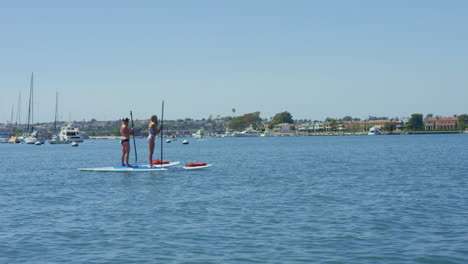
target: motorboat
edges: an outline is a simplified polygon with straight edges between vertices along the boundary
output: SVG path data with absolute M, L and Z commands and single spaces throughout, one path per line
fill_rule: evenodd
M 8 143 L 9 139 L 8 134 L 6 133 L 0 133 L 0 143 Z
M 263 137 L 270 137 L 277 136 L 277 133 L 271 130 L 266 130 L 265 132 L 260 135 Z
M 67 126 L 61 128 L 59 135 L 60 140 L 64 140 L 74 142 L 83 142 L 83 132 L 79 130 L 79 128 L 75 126 L 74 126 L 69 123 Z
M 192 137 L 194 138 L 198 138 L 199 139 L 204 137 L 205 135 L 205 134 L 204 130 L 200 129 L 195 133 L 192 133 Z
M 234 132 L 233 135 L 235 137 L 257 137 L 261 135 L 262 133 L 253 129 L 252 127 L 249 128 L 241 132 Z
M 380 135 L 382 134 L 380 130 L 376 127 L 374 126 L 375 127 L 371 127 L 368 133 L 368 135 Z

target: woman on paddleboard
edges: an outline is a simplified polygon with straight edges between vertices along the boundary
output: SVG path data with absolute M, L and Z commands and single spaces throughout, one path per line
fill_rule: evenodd
M 161 130 L 159 129 L 158 131 L 157 127 L 157 123 L 158 123 L 156 115 L 152 115 L 150 119 L 150 121 L 148 129 L 148 140 L 149 152 L 148 156 L 149 160 L 149 165 L 150 167 L 154 167 L 152 161 L 154 151 L 156 135 L 158 135 L 159 134 Z
M 129 163 L 130 147 L 130 135 L 134 133 L 134 129 L 133 128 L 129 129 L 128 127 L 129 119 L 126 117 L 122 119 L 122 124 L 120 130 L 120 131 L 122 135 L 121 143 L 122 147 L 121 161 L 121 165 L 123 166 L 132 167 Z

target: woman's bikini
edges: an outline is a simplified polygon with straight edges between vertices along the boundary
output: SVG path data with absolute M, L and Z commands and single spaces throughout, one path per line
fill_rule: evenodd
M 120 143 L 123 145 L 125 142 L 129 142 L 131 140 L 129 139 L 121 139 Z M 124 129 L 121 129 L 121 133 L 124 134 L 128 134 L 129 132 L 128 128 L 127 127 L 125 132 Z

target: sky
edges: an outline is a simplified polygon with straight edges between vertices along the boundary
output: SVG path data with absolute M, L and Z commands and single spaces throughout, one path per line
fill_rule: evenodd
M 164 119 L 202 118 L 231 116 L 234 107 L 236 116 L 259 111 L 262 118 L 270 118 L 283 111 L 289 111 L 295 119 L 323 120 L 328 117 L 337 118 L 348 116 L 364 119 L 370 116 L 407 117 L 414 113 L 448 116 L 468 113 L 468 1 L 395 0 L 391 1 L 356 0 L 316 1 L 239 0 L 233 1 L 206 0 L 188 1 L 58 1 L 0 1 L 0 124 L 10 120 L 13 109 L 13 122 L 18 119 L 18 105 L 21 110 L 19 119 L 22 124 L 27 118 L 31 73 L 34 72 L 34 122 L 54 122 L 56 93 L 58 92 L 59 120 L 116 120 L 133 113 L 133 119 L 147 119 L 153 114 L 161 115 L 161 103 L 165 102 Z

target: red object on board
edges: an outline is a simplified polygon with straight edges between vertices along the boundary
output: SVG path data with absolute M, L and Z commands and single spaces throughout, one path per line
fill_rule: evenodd
M 154 159 L 156 160 L 152 160 L 152 164 L 155 165 L 165 164 L 169 164 L 169 161 L 162 161 L 158 159 Z
M 206 163 L 189 163 L 184 166 L 190 167 L 205 166 L 208 164 Z

